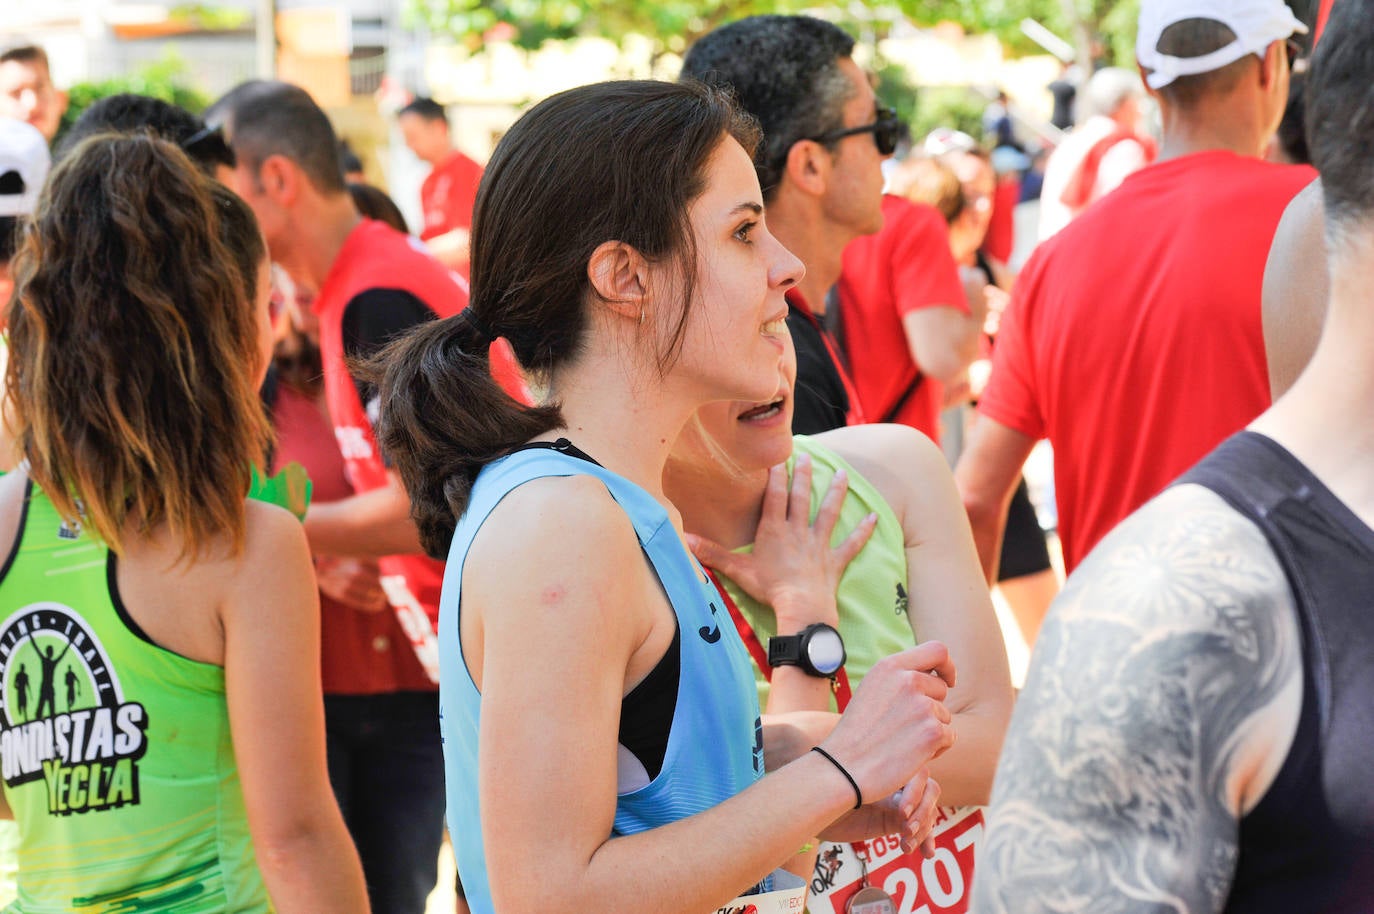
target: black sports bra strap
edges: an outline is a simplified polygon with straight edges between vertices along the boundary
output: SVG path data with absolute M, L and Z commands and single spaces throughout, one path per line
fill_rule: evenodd
M 552 442 L 544 441 L 528 442 L 513 448 L 508 452 L 507 456 L 523 450 L 540 449 L 554 450 L 599 466 L 603 466 L 598 461 L 574 445 L 565 437 L 561 437 Z

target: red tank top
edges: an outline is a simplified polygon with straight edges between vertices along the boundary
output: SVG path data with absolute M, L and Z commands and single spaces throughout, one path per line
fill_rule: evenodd
M 346 306 L 359 294 L 370 289 L 400 290 L 415 296 L 441 318 L 455 315 L 467 306 L 467 296 L 449 271 L 432 258 L 416 240 L 380 222 L 364 219 L 350 232 L 311 308 L 318 317 L 326 400 L 349 483 L 357 494 L 372 491 L 388 484 L 388 471 L 378 449 L 372 426 L 345 361 L 342 328 Z M 432 626 L 436 624 L 444 564 L 420 554 L 384 557 L 379 564 L 392 604 L 411 596 L 429 618 Z M 519 373 L 504 343 L 493 345 L 493 375 L 513 397 L 528 402 Z

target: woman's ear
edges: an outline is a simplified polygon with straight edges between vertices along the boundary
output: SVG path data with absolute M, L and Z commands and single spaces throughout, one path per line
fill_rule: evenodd
M 605 305 L 615 312 L 638 322 L 642 320 L 648 292 L 648 264 L 644 257 L 632 246 L 620 241 L 607 241 L 598 246 L 589 259 L 587 270 L 592 289 Z

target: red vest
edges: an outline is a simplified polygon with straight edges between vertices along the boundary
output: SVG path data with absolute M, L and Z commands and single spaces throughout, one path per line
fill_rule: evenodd
M 467 304 L 467 295 L 449 271 L 431 257 L 420 242 L 378 221 L 363 219 L 348 236 L 311 308 L 318 317 L 326 400 L 349 482 L 357 494 L 387 486 L 389 474 L 378 450 L 372 426 L 345 362 L 342 327 L 345 310 L 352 298 L 369 289 L 404 290 L 422 301 L 441 318 L 458 314 Z M 418 653 L 426 640 L 424 632 L 410 630 L 418 616 L 405 610 L 422 609 L 433 627 L 437 622 L 444 563 L 419 554 L 384 557 L 380 562 L 384 587 Z M 504 347 L 493 349 L 494 374 L 509 393 L 528 402 L 518 375 Z

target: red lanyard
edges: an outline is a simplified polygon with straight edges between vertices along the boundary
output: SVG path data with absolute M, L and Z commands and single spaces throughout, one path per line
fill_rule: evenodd
M 732 598 L 713 569 L 702 565 L 725 604 L 739 634 L 754 661 L 765 677 L 770 683 L 773 670 L 768 661 L 768 655 L 757 635 Z M 850 700 L 852 693 L 846 670 L 842 666 L 831 680 L 839 712 L 843 712 Z

